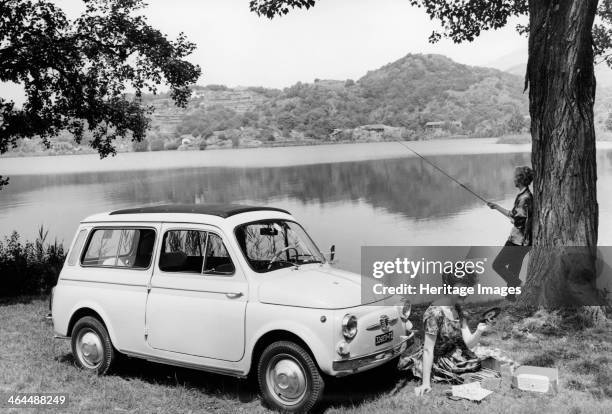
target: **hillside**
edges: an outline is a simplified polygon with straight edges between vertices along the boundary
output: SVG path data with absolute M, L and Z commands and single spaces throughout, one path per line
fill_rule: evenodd
M 369 73 L 358 81 L 374 110 L 370 112 L 370 116 L 380 122 L 406 126 L 413 129 L 425 126 L 423 122 L 436 121 L 461 121 L 465 133 L 477 133 L 487 129 L 501 128 L 515 111 L 519 112 L 523 115 L 527 115 L 527 96 L 523 94 L 523 84 L 521 78 L 494 69 L 468 66 L 457 63 L 446 57 L 439 55 L 410 55 Z
M 215 131 L 236 129 L 241 127 L 252 128 L 248 133 L 263 141 L 292 140 L 327 140 L 333 131 L 350 130 L 364 125 L 381 124 L 398 129 L 395 135 L 410 139 L 430 132 L 438 135 L 461 134 L 476 136 L 496 136 L 507 132 L 509 119 L 514 115 L 519 120 L 527 114 L 527 97 L 523 94 L 521 78 L 495 69 L 472 67 L 456 63 L 445 56 L 412 54 L 397 61 L 370 72 L 357 81 L 317 80 L 313 83 L 298 83 L 281 91 L 251 88 L 242 91 L 244 102 L 252 104 L 237 106 L 238 102 L 229 98 L 227 103 L 217 99 L 214 105 L 206 105 L 198 98 L 203 92 L 195 91 L 195 106 L 176 121 L 177 133 L 209 136 Z M 343 134 L 343 139 L 356 139 L 350 134 Z M 427 122 L 435 122 L 439 124 L 428 129 Z M 226 88 L 223 93 L 229 94 L 233 91 Z
M 437 55 L 409 54 L 401 59 L 369 72 L 357 80 L 316 80 L 312 83 L 298 83 L 282 90 L 253 87 L 228 88 L 222 85 L 196 86 L 187 109 L 176 108 L 167 94 L 145 96 L 144 101 L 155 109 L 150 132 L 145 142 L 132 145 L 128 139 L 119 143 L 119 150 L 149 150 L 223 148 L 247 146 L 305 144 L 326 141 L 374 141 L 388 139 L 423 139 L 434 136 L 463 135 L 477 137 L 488 137 L 520 132 L 526 128 L 527 97 L 523 92 L 522 77 L 494 69 L 459 64 L 444 56 Z M 70 136 L 61 136 L 56 142 L 57 151 L 67 153 L 73 145 Z M 36 147 L 31 142 L 23 148 Z

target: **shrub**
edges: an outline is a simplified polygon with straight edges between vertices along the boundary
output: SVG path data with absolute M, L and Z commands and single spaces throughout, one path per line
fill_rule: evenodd
M 132 143 L 132 147 L 133 151 L 138 152 L 145 152 L 149 150 L 149 142 L 146 138 L 141 141 L 133 141 Z
M 181 142 L 175 142 L 169 141 L 171 142 L 166 142 L 164 145 L 164 149 L 167 150 L 177 150 L 181 144 L 179 143 Z
M 56 283 L 65 259 L 64 246 L 56 241 L 51 244 L 46 242 L 47 232 L 40 226 L 38 237 L 34 242 L 21 243 L 19 234 L 15 232 L 0 242 L 0 282 L 2 286 L 0 297 L 8 297 L 20 295 L 34 295 L 47 294 Z
M 164 140 L 161 138 L 154 138 L 156 139 L 152 139 L 150 143 L 150 150 L 153 151 L 163 151 L 164 149 Z

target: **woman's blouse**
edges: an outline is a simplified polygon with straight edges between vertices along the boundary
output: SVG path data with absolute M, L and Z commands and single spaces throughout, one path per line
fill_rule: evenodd
M 517 196 L 515 200 L 514 206 L 510 213 L 510 216 L 514 226 L 511 231 L 508 241 L 516 245 L 525 246 L 531 246 L 532 239 L 531 235 L 533 202 L 533 197 L 528 187 L 525 187 Z
M 425 333 L 436 336 L 436 341 L 434 349 L 434 359 L 454 353 L 457 347 L 466 348 L 461 333 L 461 319 L 450 318 L 444 310 L 442 306 L 430 306 L 425 312 L 423 317 Z

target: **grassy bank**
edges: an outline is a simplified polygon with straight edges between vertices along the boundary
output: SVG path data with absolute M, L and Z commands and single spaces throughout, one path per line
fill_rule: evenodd
M 167 413 L 205 412 L 210 413 L 261 413 L 268 412 L 262 405 L 251 382 L 191 370 L 171 367 L 134 359 L 123 360 L 112 375 L 99 377 L 87 374 L 74 367 L 68 341 L 52 340 L 52 328 L 44 319 L 48 303 L 41 299 L 24 299 L 0 302 L 0 392 L 64 392 L 69 394 L 70 404 L 64 412 Z M 480 404 L 446 399 L 444 392 L 448 386 L 435 384 L 432 393 L 422 398 L 416 398 L 412 390 L 417 383 L 402 376 L 390 377 L 376 371 L 328 382 L 327 398 L 321 408 L 321 412 L 378 414 L 395 412 L 424 413 L 463 412 L 489 414 L 514 412 L 519 413 L 612 413 L 612 329 L 588 329 L 577 331 L 570 326 L 561 325 L 553 318 L 541 320 L 505 310 L 498 324 L 483 340 L 486 345 L 502 349 L 519 362 L 559 368 L 561 392 L 555 396 L 509 390 L 497 391 Z M 418 310 L 411 319 L 420 327 Z

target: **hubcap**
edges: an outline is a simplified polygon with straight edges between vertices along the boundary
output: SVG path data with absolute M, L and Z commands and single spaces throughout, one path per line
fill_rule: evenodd
M 103 347 L 101 339 L 97 333 L 90 329 L 84 329 L 79 334 L 76 344 L 77 352 L 79 360 L 88 368 L 93 369 L 97 368 L 101 364 L 103 357 Z
M 266 373 L 266 379 L 268 388 L 276 399 L 283 404 L 288 405 L 294 405 L 299 403 L 304 397 L 306 393 L 307 381 L 305 371 L 301 364 L 292 355 L 282 354 L 272 358 L 268 365 Z

